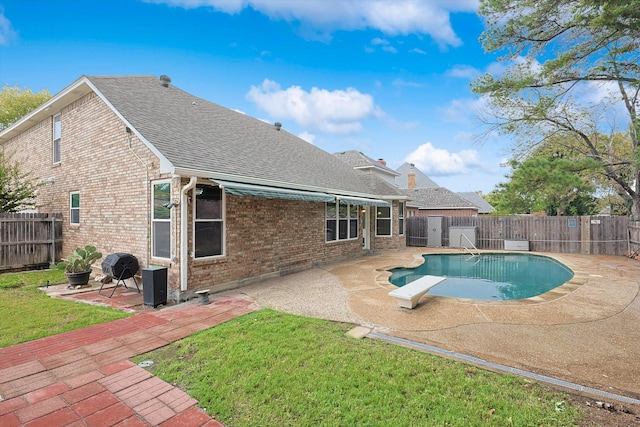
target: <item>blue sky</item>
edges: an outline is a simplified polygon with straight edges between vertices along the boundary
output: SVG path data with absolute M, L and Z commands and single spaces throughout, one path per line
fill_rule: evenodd
M 483 29 L 483 21 L 477 14 L 478 0 L 111 0 L 107 1 L 71 0 L 0 0 L 0 83 L 39 91 L 47 88 L 53 95 L 83 75 L 170 75 L 173 84 L 197 96 L 269 122 L 281 121 L 284 129 L 331 153 L 356 149 L 373 158 L 383 158 L 392 169 L 406 161 L 412 162 L 435 182 L 454 191 L 491 191 L 507 171 L 499 166 L 508 155 L 507 142 L 496 137 L 479 142 L 477 136 L 484 130 L 476 116 L 484 103 L 471 93 L 469 83 L 483 72 L 500 69 L 494 55 L 485 55 L 478 39 Z

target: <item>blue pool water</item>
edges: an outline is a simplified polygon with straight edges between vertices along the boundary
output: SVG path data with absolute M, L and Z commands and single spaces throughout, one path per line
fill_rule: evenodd
M 424 254 L 425 263 L 416 268 L 399 268 L 391 270 L 390 283 L 400 287 L 425 275 L 444 276 L 448 278 L 431 289 L 428 295 L 487 300 L 516 300 L 536 296 L 551 290 L 570 280 L 574 273 L 562 263 L 548 257 L 523 253 L 495 253 L 472 257 L 468 254 Z

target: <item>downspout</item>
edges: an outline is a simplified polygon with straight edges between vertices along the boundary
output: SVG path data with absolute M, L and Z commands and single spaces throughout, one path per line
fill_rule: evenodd
M 187 291 L 188 256 L 188 199 L 187 192 L 194 188 L 198 177 L 192 176 L 188 184 L 187 184 L 181 189 L 180 212 L 181 216 L 180 223 L 181 228 L 180 235 L 180 291 Z
M 127 135 L 128 147 L 131 152 L 144 167 L 145 171 L 145 184 L 146 195 L 147 203 L 146 201 L 147 206 L 151 206 L 150 194 L 150 190 L 149 167 L 145 161 L 137 154 L 132 145 L 132 130 L 129 126 L 125 126 L 125 131 Z M 146 216 L 147 221 L 146 230 L 147 235 L 146 238 L 147 245 L 146 254 L 146 266 L 149 267 L 150 263 L 150 258 L 151 246 L 149 232 L 150 234 L 150 224 L 152 221 L 153 210 L 150 207 Z

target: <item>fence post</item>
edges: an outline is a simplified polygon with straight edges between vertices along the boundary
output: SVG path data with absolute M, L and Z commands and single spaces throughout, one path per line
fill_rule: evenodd
M 581 216 L 581 254 L 591 254 L 591 232 L 590 234 L 591 226 L 591 216 Z
M 55 232 L 56 224 L 56 220 L 55 215 L 52 215 L 51 218 L 51 252 L 50 250 L 51 256 L 51 264 L 54 264 L 56 260 L 56 250 L 55 252 L 56 240 Z

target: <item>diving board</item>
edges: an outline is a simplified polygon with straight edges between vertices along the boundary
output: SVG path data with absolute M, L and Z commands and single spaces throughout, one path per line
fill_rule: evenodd
M 427 275 L 418 279 L 388 293 L 389 296 L 395 297 L 401 307 L 405 308 L 412 309 L 417 305 L 420 298 L 432 288 L 446 279 L 447 277 Z

